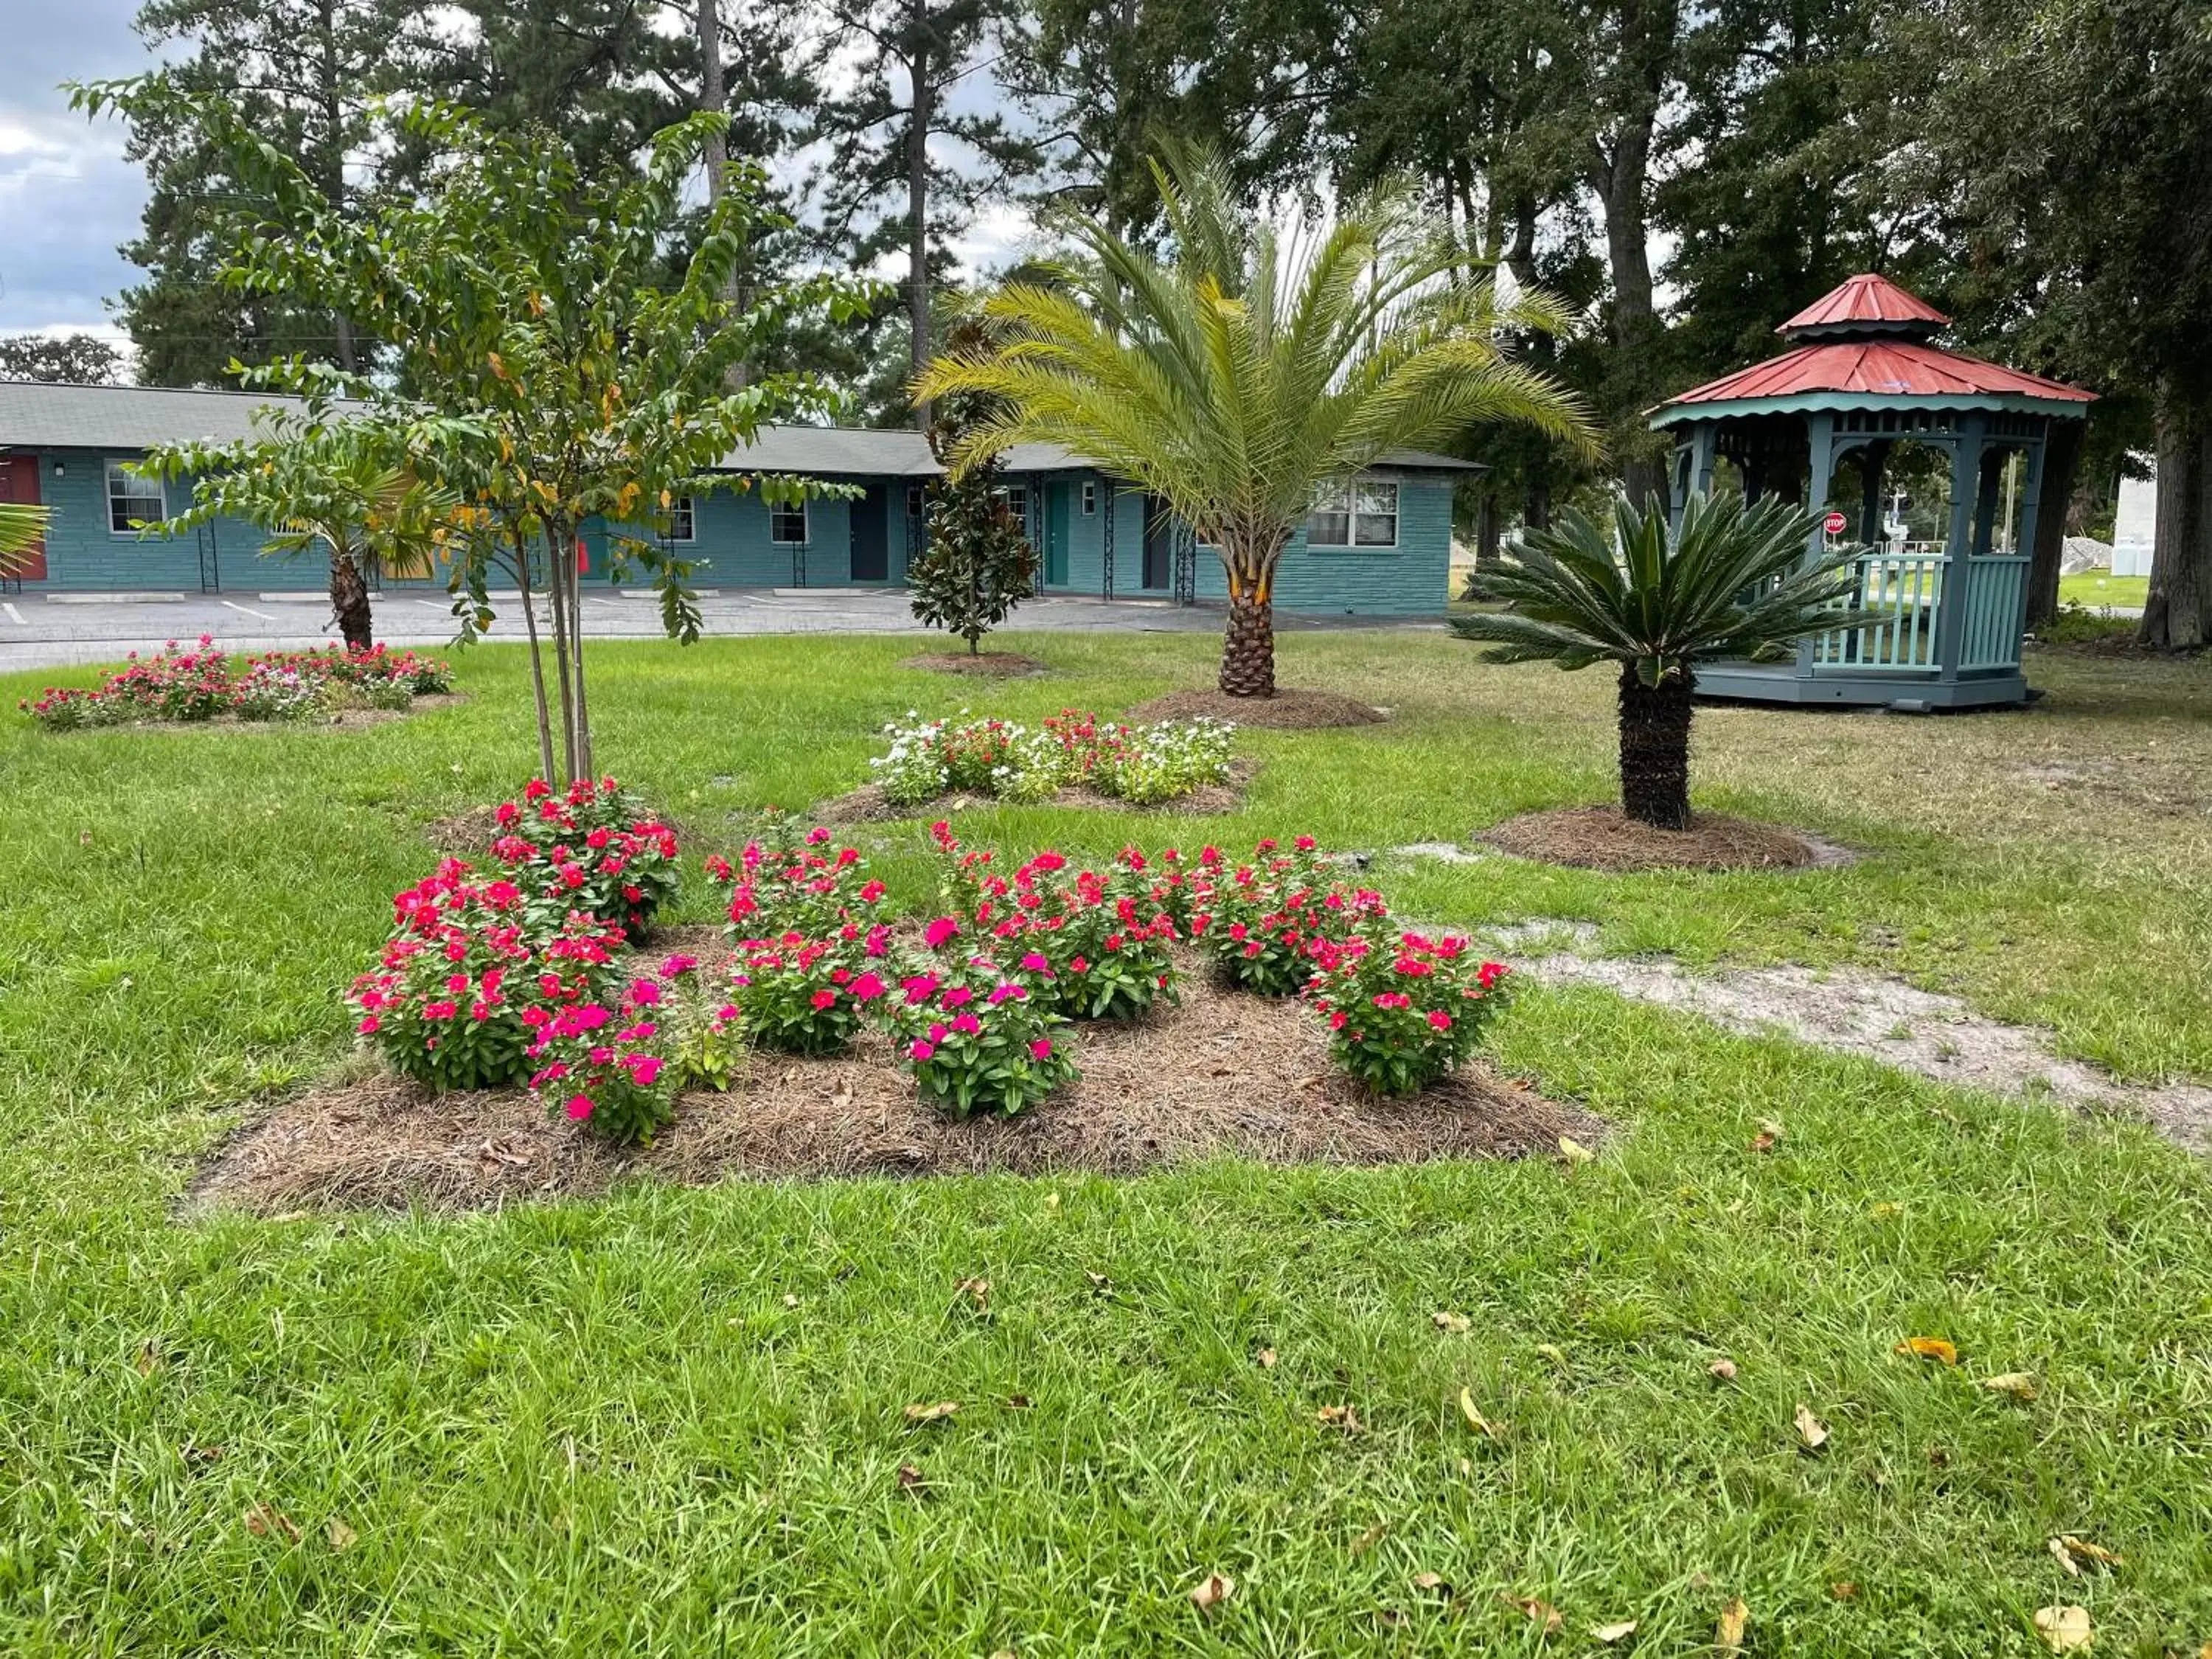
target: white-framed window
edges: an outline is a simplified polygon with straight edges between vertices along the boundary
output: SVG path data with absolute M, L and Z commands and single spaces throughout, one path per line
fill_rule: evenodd
M 156 521 L 167 518 L 164 489 L 159 478 L 143 477 L 128 470 L 128 462 L 111 459 L 106 462 L 106 483 L 111 533 L 117 536 L 136 536 L 136 521 Z
M 1308 544 L 1316 548 L 1395 549 L 1398 541 L 1399 486 L 1395 483 L 1363 480 L 1325 489 L 1317 495 L 1308 525 Z
M 670 509 L 668 538 L 672 543 L 688 544 L 696 541 L 696 515 L 694 500 L 690 495 L 676 496 Z
M 809 542 L 806 502 L 800 501 L 787 506 L 772 506 L 769 514 L 769 533 L 771 543 L 778 544 L 801 544 Z
M 924 515 L 925 507 L 925 491 L 921 486 L 909 486 L 907 491 L 906 501 L 907 516 L 910 519 L 919 519 Z
M 1009 512 L 1018 524 L 1025 527 L 1027 524 L 1027 489 L 1024 485 L 1002 485 L 994 492 L 1006 504 Z
M 1084 516 L 1094 516 L 1097 509 L 1097 486 L 1096 481 L 1087 480 L 1082 483 L 1080 493 L 1081 512 Z

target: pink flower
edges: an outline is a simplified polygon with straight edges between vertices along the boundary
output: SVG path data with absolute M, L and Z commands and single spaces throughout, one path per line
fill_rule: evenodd
M 659 1057 L 647 1054 L 634 1054 L 626 1057 L 624 1063 L 635 1084 L 640 1087 L 651 1087 L 656 1081 L 665 1063 Z
M 884 884 L 879 880 L 871 880 L 860 890 L 859 896 L 863 902 L 873 904 L 882 897 L 885 890 Z
M 699 959 L 691 956 L 679 953 L 672 955 L 664 961 L 661 969 L 663 975 L 668 977 L 678 977 L 696 969 Z
M 569 1098 L 566 1104 L 567 1115 L 573 1120 L 580 1121 L 590 1118 L 593 1109 L 593 1103 L 587 1095 L 578 1093 Z
M 1427 1023 L 1437 1031 L 1449 1030 L 1453 1023 L 1450 1016 L 1442 1009 L 1430 1011 L 1426 1016 Z
M 956 1032 L 967 1035 L 975 1035 L 980 1033 L 981 1027 L 979 1019 L 971 1013 L 963 1012 L 956 1017 L 952 1023 L 952 1030 Z
M 959 929 L 956 921 L 948 917 L 940 917 L 930 922 L 925 931 L 926 942 L 932 949 L 939 948 L 958 934 Z
M 864 973 L 851 984 L 851 994 L 857 1001 L 872 1001 L 885 994 L 886 988 L 878 975 L 872 971 Z
M 455 1018 L 458 1012 L 458 1005 L 451 1000 L 440 1000 L 424 1004 L 422 1014 L 426 1019 L 447 1020 Z
M 374 1014 L 369 1014 L 363 1017 L 356 1030 L 362 1035 L 373 1035 L 380 1029 L 380 1022 L 379 1017 Z
M 811 1004 L 816 1010 L 825 1010 L 833 1006 L 836 1000 L 836 992 L 826 988 L 814 992 Z
M 818 846 L 825 844 L 831 839 L 830 832 L 825 828 L 817 826 L 808 832 L 805 839 L 809 846 Z
M 1021 960 L 1021 968 L 1032 972 L 1049 972 L 1049 961 L 1040 953 L 1032 951 L 1025 954 Z
M 973 1000 L 973 992 L 969 988 L 963 985 L 956 985 L 945 990 L 940 1000 L 945 1007 L 951 1008 L 958 1008 Z
M 1033 1058 L 1040 1061 L 1049 1057 L 1053 1051 L 1053 1044 L 1049 1039 L 1042 1037 L 1031 1042 L 1030 1051 Z
M 639 980 L 630 988 L 630 999 L 635 1005 L 641 1006 L 651 1006 L 660 1001 L 660 988 L 653 980 Z
M 918 1062 L 925 1062 L 932 1058 L 935 1051 L 933 1045 L 930 1042 L 917 1040 L 910 1047 L 909 1053 L 912 1059 Z

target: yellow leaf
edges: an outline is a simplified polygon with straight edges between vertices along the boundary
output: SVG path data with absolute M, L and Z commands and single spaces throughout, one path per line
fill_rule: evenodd
M 1732 1599 L 1723 1608 L 1716 1627 L 1715 1647 L 1724 1652 L 1741 1652 L 1749 1619 L 1749 1609 L 1745 1601 L 1740 1596 Z
M 1530 1597 L 1517 1597 L 1501 1593 L 1500 1600 L 1508 1605 L 1518 1608 L 1547 1636 L 1559 1631 L 1564 1624 L 1563 1616 L 1555 1607 L 1540 1598 Z
M 1595 1640 L 1606 1645 L 1615 1645 L 1632 1635 L 1637 1628 L 1637 1621 L 1631 1620 L 1591 1626 L 1589 1632 Z
M 345 1522 L 336 1516 L 331 1516 L 326 1523 L 326 1534 L 330 1547 L 335 1552 L 343 1552 L 357 1541 L 358 1534 Z
M 1954 1344 L 1944 1339 L 1917 1336 L 1905 1339 L 1895 1345 L 1893 1352 L 1900 1355 L 1933 1359 L 1946 1366 L 1955 1366 L 1958 1362 L 1958 1352 Z
M 991 1283 L 987 1278 L 972 1277 L 961 1279 L 956 1285 L 956 1291 L 967 1294 L 979 1312 L 988 1312 Z
M 1413 1575 L 1410 1582 L 1414 1588 L 1425 1593 L 1433 1593 L 1440 1590 L 1448 1595 L 1451 1587 L 1440 1575 L 1433 1571 L 1426 1571 Z
M 1317 1412 L 1317 1419 L 1322 1425 L 1340 1428 L 1347 1435 L 1355 1435 L 1363 1431 L 1363 1426 L 1352 1404 L 1322 1406 Z
M 2032 1401 L 2037 1397 L 2038 1389 L 2034 1375 L 2029 1372 L 2008 1372 L 1981 1379 L 1978 1385 L 1984 1389 L 2003 1394 L 2023 1401 Z
M 1794 1421 L 1804 1445 L 1808 1449 L 1819 1450 L 1829 1438 L 1829 1429 L 1812 1411 L 1808 1405 L 1800 1402 L 1796 1407 Z
M 507 371 L 501 356 L 496 353 L 489 353 L 488 356 L 488 364 L 495 377 L 502 380 L 507 379 Z
M 945 1401 L 933 1403 L 909 1404 L 904 1407 L 904 1416 L 909 1423 L 926 1425 L 950 1419 L 961 1409 L 957 1401 Z
M 1718 1382 L 1733 1382 L 1738 1376 L 1738 1367 L 1731 1359 L 1723 1358 L 1714 1360 L 1708 1367 L 1709 1374 Z
M 2092 1621 L 2087 1609 L 2078 1606 L 2056 1605 L 2039 1609 L 2033 1616 L 2033 1624 L 2049 1650 L 2057 1655 L 2086 1651 L 2091 1647 L 2094 1638 Z
M 1903 1206 L 1894 1202 L 1880 1202 L 1872 1206 L 1871 1214 L 1877 1218 L 1890 1218 L 1901 1214 Z
M 1589 1164 L 1594 1160 L 1595 1155 L 1593 1152 L 1571 1137 L 1562 1134 L 1558 1139 L 1559 1149 L 1563 1158 L 1571 1169 Z
M 1544 1343 L 1536 1345 L 1534 1351 L 1539 1356 L 1564 1369 L 1568 1365 L 1568 1360 L 1565 1351 L 1557 1345 Z
M 2081 1564 L 2087 1563 L 2109 1568 L 2117 1568 L 2124 1564 L 2124 1558 L 2118 1553 L 2072 1534 L 2063 1534 L 2049 1539 L 2048 1548 L 2070 1576 L 2080 1576 Z
M 1451 1334 L 1465 1334 L 1470 1328 L 1470 1322 L 1467 1316 L 1456 1313 L 1439 1310 L 1432 1315 L 1432 1322 L 1438 1329 Z
M 1216 1572 L 1210 1574 L 1188 1593 L 1190 1601 L 1202 1611 L 1209 1611 L 1231 1597 L 1236 1590 L 1235 1582 L 1226 1575 Z
M 1271 1347 L 1262 1347 L 1255 1355 L 1255 1363 L 1262 1369 L 1273 1369 L 1276 1364 L 1278 1356 L 1275 1350 Z
M 1458 1404 L 1462 1415 L 1472 1430 L 1488 1437 L 1496 1438 L 1500 1435 L 1499 1426 L 1486 1418 L 1475 1405 L 1469 1389 L 1463 1388 L 1458 1395 Z
M 1392 1522 L 1387 1519 L 1377 1521 L 1353 1540 L 1349 1552 L 1355 1557 L 1364 1554 L 1379 1542 L 1390 1530 Z
M 243 1521 L 248 1532 L 258 1536 L 280 1535 L 289 1541 L 297 1542 L 301 1535 L 299 1527 L 274 1505 L 265 1503 L 257 1503 L 244 1511 Z

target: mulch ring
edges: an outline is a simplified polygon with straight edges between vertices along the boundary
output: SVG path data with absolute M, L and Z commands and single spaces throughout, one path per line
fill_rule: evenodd
M 1048 800 L 1024 805 L 1189 816 L 1216 816 L 1239 810 L 1259 766 L 1256 759 L 1240 757 L 1231 760 L 1227 783 L 1203 785 L 1168 801 L 1139 805 L 1082 787 L 1062 788 Z M 886 800 L 880 785 L 870 784 L 813 806 L 806 816 L 810 822 L 828 824 L 888 822 L 947 817 L 962 811 L 981 810 L 1008 805 L 992 796 L 963 793 L 944 795 L 915 805 L 901 805 Z
M 1615 805 L 1536 811 L 1510 819 L 1478 838 L 1484 843 L 1517 856 L 1565 866 L 1622 872 L 1673 869 L 1708 870 L 1830 868 L 1854 863 L 1856 856 L 1846 848 L 1781 827 L 1717 814 L 1695 813 L 1687 830 L 1669 832 L 1629 818 Z
M 1049 664 L 1018 653 L 991 651 L 975 653 L 949 652 L 921 653 L 899 660 L 897 666 L 903 669 L 989 678 L 1017 678 L 1042 676 L 1051 672 Z
M 1233 697 L 1216 689 L 1171 692 L 1130 708 L 1125 718 L 1133 724 L 1208 718 L 1246 726 L 1275 729 L 1315 729 L 1380 723 L 1390 718 L 1389 711 L 1338 693 L 1304 689 L 1279 689 L 1267 698 Z
M 592 1197 L 635 1175 L 690 1186 L 724 1180 L 1091 1171 L 1118 1176 L 1225 1155 L 1269 1164 L 1371 1164 L 1553 1154 L 1563 1133 L 1590 1145 L 1604 1127 L 1593 1115 L 1475 1066 L 1404 1102 L 1380 1099 L 1329 1065 L 1324 1032 L 1305 1006 L 1230 992 L 1202 981 L 1186 986 L 1183 1003 L 1138 1022 L 1079 1025 L 1068 1034 L 1084 1076 L 1020 1117 L 955 1120 L 921 1103 L 881 1035 L 866 1036 L 848 1058 L 808 1060 L 751 1054 L 727 1093 L 684 1095 L 674 1121 L 648 1150 L 617 1151 L 515 1091 L 437 1095 L 383 1073 L 313 1090 L 237 1134 L 200 1173 L 186 1199 L 189 1213 L 229 1208 L 277 1215 L 312 1209 L 489 1208 L 526 1199 Z

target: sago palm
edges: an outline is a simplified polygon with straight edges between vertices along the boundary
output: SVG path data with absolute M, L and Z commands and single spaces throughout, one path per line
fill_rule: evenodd
M 15 576 L 28 567 L 27 556 L 44 537 L 52 510 L 38 505 L 0 501 L 0 577 Z
M 1630 817 L 1669 830 L 1689 825 L 1688 754 L 1697 659 L 1768 656 L 1804 635 L 1838 625 L 1836 605 L 1852 585 L 1833 560 L 1807 561 L 1814 516 L 1777 499 L 1747 510 L 1737 497 L 1697 495 L 1687 499 L 1676 526 L 1661 505 L 1643 510 L 1617 500 L 1610 526 L 1570 511 L 1551 529 L 1532 532 L 1490 576 L 1491 590 L 1512 611 L 1454 618 L 1450 627 L 1465 638 L 1494 643 L 1486 658 L 1503 663 L 1547 659 L 1571 671 L 1606 660 L 1620 664 L 1619 763 L 1623 809 Z
M 1077 249 L 1048 282 L 1012 282 L 986 301 L 993 343 L 938 357 L 915 382 L 916 399 L 981 393 L 994 409 L 954 447 L 955 467 L 1023 441 L 1050 441 L 1157 497 L 1217 551 L 1225 568 L 1230 609 L 1218 683 L 1235 696 L 1273 693 L 1273 582 L 1279 556 L 1310 513 L 1318 489 L 1361 473 L 1391 448 L 1445 440 L 1480 422 L 1522 422 L 1591 454 L 1592 426 L 1572 394 L 1510 356 L 1514 337 L 1562 330 L 1570 319 L 1553 300 L 1524 290 L 1507 302 L 1404 193 L 1385 191 L 1358 199 L 1317 230 L 1256 228 L 1218 155 L 1176 146 L 1152 166 L 1171 252 L 1159 259 L 1083 216 L 1064 211 L 1051 222 Z

